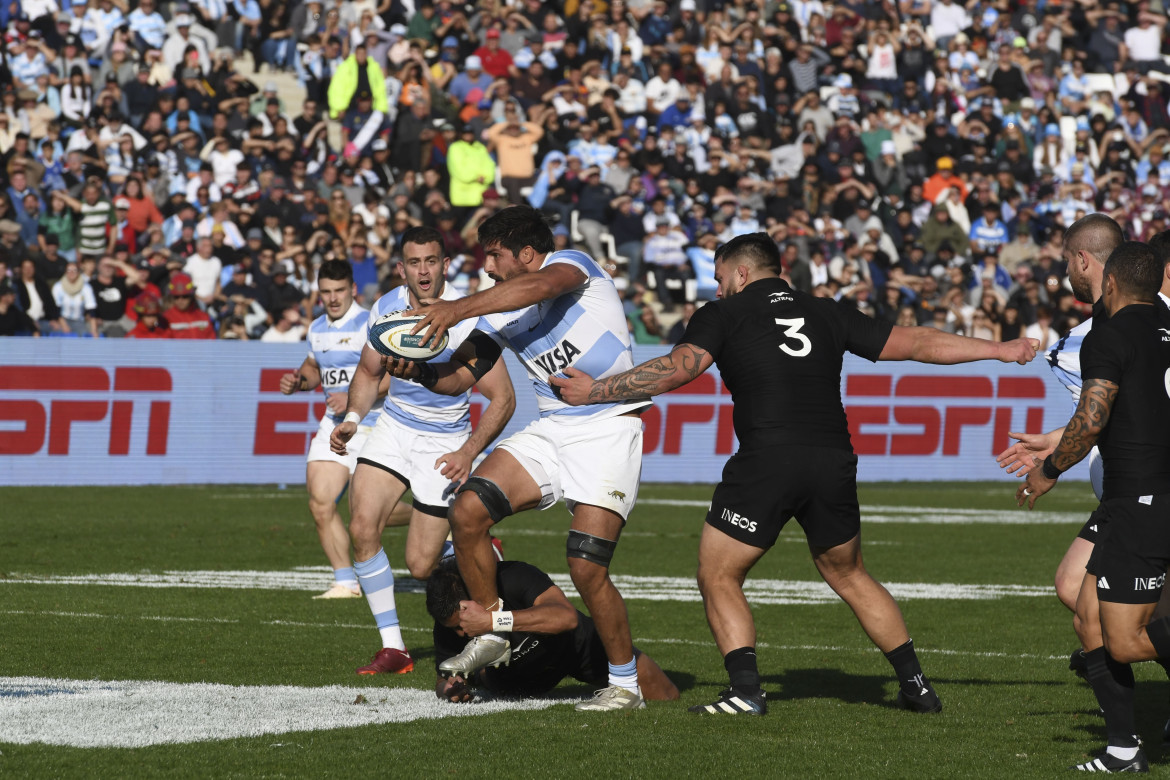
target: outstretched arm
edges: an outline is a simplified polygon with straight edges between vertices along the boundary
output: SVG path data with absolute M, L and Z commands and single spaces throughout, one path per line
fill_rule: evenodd
M 597 381 L 582 372 L 572 368 L 565 369 L 566 378 L 551 376 L 550 382 L 560 398 L 571 405 L 580 405 L 650 397 L 671 391 L 693 380 L 708 369 L 714 361 L 709 353 L 691 344 L 680 343 L 667 355 L 655 358 L 622 373 Z
M 895 326 L 878 359 L 890 361 L 912 360 L 918 362 L 947 365 L 992 359 L 1007 363 L 1014 362 L 1024 365 L 1036 356 L 1039 345 L 1038 340 L 1022 338 L 1007 342 L 996 342 L 947 333 L 933 328 L 914 326 Z
M 490 336 L 478 330 L 472 332 L 454 353 L 450 361 L 441 363 L 417 363 L 405 359 L 380 357 L 381 364 L 392 376 L 417 382 L 433 392 L 443 395 L 458 395 L 468 390 L 481 379 L 485 379 L 502 354 L 501 348 Z
M 1042 463 L 1036 461 L 1024 484 L 1017 491 L 1017 503 L 1021 507 L 1027 499 L 1029 508 L 1033 508 L 1037 498 L 1053 488 L 1059 476 L 1088 455 L 1109 420 L 1112 408 L 1119 391 L 1119 385 L 1108 380 L 1095 378 L 1084 383 L 1077 409 L 1066 427 L 1058 445 L 1051 455 Z
M 453 301 L 446 301 L 430 299 L 422 301 L 424 306 L 419 312 L 425 316 L 411 332 L 418 333 L 425 328 L 429 337 L 427 343 L 441 336 L 457 322 L 487 314 L 516 311 L 559 296 L 578 288 L 586 281 L 586 274 L 575 266 L 565 263 L 554 263 L 537 270 L 521 274 L 484 291 Z

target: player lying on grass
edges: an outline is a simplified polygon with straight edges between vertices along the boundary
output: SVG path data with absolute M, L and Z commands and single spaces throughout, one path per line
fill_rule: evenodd
M 549 692 L 566 676 L 604 689 L 608 684 L 608 661 L 602 641 L 592 620 L 573 606 L 545 572 L 526 562 L 510 561 L 498 563 L 496 579 L 498 591 L 512 613 L 511 660 L 507 666 L 484 668 L 467 679 L 461 674 L 449 675 L 440 668 L 443 662 L 461 653 L 472 638 L 493 630 L 491 614 L 470 598 L 455 561 L 446 559 L 427 581 L 426 606 L 434 621 L 435 666 L 438 673 L 436 694 L 452 702 L 469 702 L 474 697 L 473 688 L 480 687 L 499 695 L 534 696 Z M 675 700 L 680 696 L 677 688 L 652 658 L 634 648 L 643 698 L 651 700 Z
M 856 465 L 840 393 L 843 352 L 848 351 L 870 360 L 913 360 L 926 363 L 951 364 L 988 359 L 1025 364 L 1035 357 L 1037 342 L 1025 339 L 1001 343 L 959 336 L 924 327 L 899 327 L 861 315 L 856 309 L 795 291 L 780 277 L 781 259 L 777 244 L 764 232 L 736 237 L 718 250 L 714 261 L 719 300 L 700 308 L 689 322 L 681 342 L 668 354 L 598 382 L 572 367 L 550 380 L 564 402 L 576 405 L 650 397 L 678 388 L 717 364 L 733 400 L 733 426 L 741 448 L 728 462 L 716 489 L 700 540 L 698 580 L 707 618 L 732 684 L 715 702 L 690 708 L 698 713 L 765 714 L 767 705 L 756 662 L 754 621 L 742 585 L 748 572 L 776 541 L 783 526 L 794 516 L 801 525 L 820 575 L 851 608 L 870 639 L 887 656 L 900 683 L 897 706 L 920 712 L 938 712 L 943 706 L 923 673 L 898 605 L 882 585 L 867 572 L 862 561 Z

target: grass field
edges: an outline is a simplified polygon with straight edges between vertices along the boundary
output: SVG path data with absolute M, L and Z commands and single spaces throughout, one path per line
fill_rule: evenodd
M 677 680 L 683 700 L 616 715 L 577 713 L 568 705 L 591 692 L 577 683 L 556 690 L 559 701 L 530 703 L 528 710 L 440 704 L 434 697 L 429 625 L 416 584 L 400 576 L 398 608 L 417 670 L 390 678 L 363 678 L 353 673 L 379 646 L 365 601 L 311 601 L 330 580 L 299 488 L 243 487 L 0 489 L 0 775 L 20 777 L 280 776 L 501 777 L 1050 777 L 1101 748 L 1105 732 L 1088 688 L 1065 669 L 1075 643 L 1069 615 L 1051 593 L 1051 573 L 1093 503 L 1086 484 L 1063 484 L 1031 513 L 1014 509 L 1013 484 L 872 484 L 861 489 L 867 566 L 900 600 L 925 668 L 946 705 L 939 716 L 916 716 L 892 708 L 896 686 L 887 662 L 867 641 L 847 608 L 824 593 L 795 523 L 750 578 L 769 715 L 761 719 L 697 717 L 685 706 L 713 699 L 726 681 L 692 582 L 708 486 L 648 485 L 612 565 L 629 607 L 635 641 Z M 566 515 L 562 507 L 511 518 L 498 528 L 507 554 L 562 575 Z M 1160 745 L 1169 684 L 1158 666 L 1138 666 L 1138 721 L 1157 775 L 1170 776 Z M 395 569 L 402 568 L 402 533 L 388 531 L 386 545 Z

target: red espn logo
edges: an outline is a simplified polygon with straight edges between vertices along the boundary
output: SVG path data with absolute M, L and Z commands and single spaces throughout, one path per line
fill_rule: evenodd
M 0 455 L 31 455 L 39 453 L 48 440 L 48 455 L 66 456 L 70 454 L 72 424 L 99 422 L 109 418 L 108 455 L 129 455 L 134 401 L 110 398 L 110 393 L 171 393 L 172 379 L 170 372 L 163 368 L 118 367 L 113 370 L 113 383 L 108 371 L 97 366 L 59 367 L 0 365 L 0 392 L 29 393 L 37 397 L 11 400 L 0 399 L 0 421 L 24 423 L 24 430 L 0 430 Z M 148 456 L 166 456 L 170 421 L 170 401 L 150 398 L 146 452 Z M 105 396 L 91 400 L 52 398 L 52 394 L 73 394 Z
M 279 384 L 281 376 L 289 371 L 285 368 L 261 370 L 259 388 L 260 394 L 274 394 L 281 400 L 260 401 L 257 410 L 253 454 L 259 456 L 302 456 L 306 454 L 309 442 L 316 433 L 317 425 L 327 409 L 323 394 L 318 391 L 313 393 L 311 401 L 302 393 L 286 396 L 280 394 Z M 483 407 L 483 398 L 473 394 L 470 406 L 470 418 L 473 426 L 477 424 Z M 281 424 L 293 427 L 301 426 L 302 430 L 284 431 L 276 430 Z M 312 424 L 312 432 L 303 430 L 308 424 Z
M 891 375 L 849 375 L 845 384 L 845 400 L 853 446 L 858 455 L 933 455 L 941 449 L 942 456 L 958 456 L 963 428 L 994 423 L 990 454 L 995 455 L 1009 444 L 1008 432 L 1012 430 L 1041 431 L 1043 426 L 1044 406 L 1027 406 L 1023 425 L 1012 422 L 1013 404 L 1029 400 L 1042 401 L 1045 397 L 1045 384 L 1040 378 L 1000 377 L 996 383 L 986 376 L 936 376 L 908 375 L 900 377 L 895 384 Z M 915 433 L 864 433 L 861 425 L 889 425 L 895 423 L 922 427 Z M 863 399 L 885 399 L 910 403 L 865 405 L 849 404 Z M 985 404 L 947 403 L 947 399 L 988 399 Z

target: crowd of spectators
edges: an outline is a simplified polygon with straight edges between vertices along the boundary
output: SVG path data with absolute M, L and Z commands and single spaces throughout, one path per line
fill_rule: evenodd
M 577 246 L 600 259 L 622 288 L 637 343 L 669 342 L 680 334 L 696 303 L 713 296 L 710 266 L 717 244 L 744 232 L 765 231 L 778 242 L 793 286 L 847 302 L 874 317 L 1006 340 L 1027 332 L 1048 345 L 1087 314 L 1066 282 L 1060 234 L 1077 216 L 1097 210 L 1111 215 L 1138 241 L 1169 227 L 1170 175 L 1165 16 L 1147 0 L 838 0 L 553 0 L 179 0 L 1 0 L 0 86 L 0 334 L 299 340 L 316 310 L 314 269 L 327 258 L 349 259 L 364 304 L 396 283 L 397 238 L 412 224 L 438 227 L 452 256 L 451 281 L 466 291 L 488 284 L 475 228 L 487 214 L 524 201 L 549 214 L 559 247 Z

